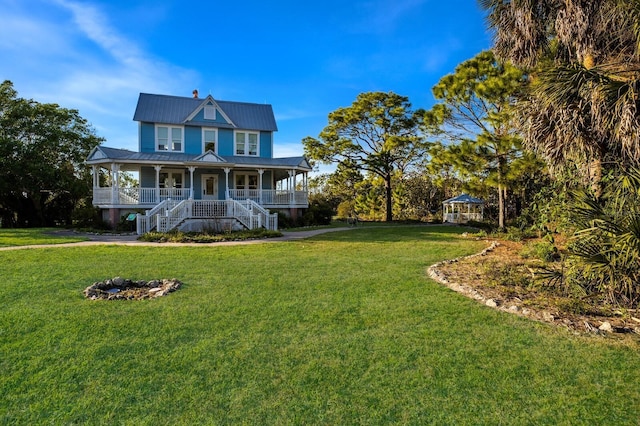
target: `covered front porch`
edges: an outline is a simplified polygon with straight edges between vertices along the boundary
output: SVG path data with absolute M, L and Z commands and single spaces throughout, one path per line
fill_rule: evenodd
M 270 167 L 259 164 L 255 166 L 248 164 L 233 164 L 216 155 L 212 156 L 200 156 L 188 162 L 182 161 L 169 161 L 151 164 L 139 162 L 104 160 L 91 165 L 93 177 L 93 205 L 102 208 L 151 208 L 166 200 L 251 200 L 266 208 L 308 208 L 308 173 L 311 169 L 306 162 L 297 165 L 298 158 L 288 164 L 282 161 Z

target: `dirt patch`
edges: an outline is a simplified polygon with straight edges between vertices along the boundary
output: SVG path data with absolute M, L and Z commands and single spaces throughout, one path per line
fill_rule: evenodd
M 493 308 L 564 327 L 577 332 L 586 332 L 602 334 L 611 333 L 622 333 L 636 336 L 640 335 L 640 316 L 636 311 L 632 312 L 601 307 L 581 304 L 568 297 L 563 297 L 546 285 L 544 281 L 534 275 L 536 264 L 535 260 L 525 259 L 520 255 L 524 244 L 510 241 L 495 241 L 479 254 L 453 260 L 441 262 L 429 268 L 428 272 L 430 277 L 456 291 Z

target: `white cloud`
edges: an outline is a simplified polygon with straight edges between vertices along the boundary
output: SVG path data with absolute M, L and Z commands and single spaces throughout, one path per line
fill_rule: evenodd
M 395 30 L 398 24 L 415 9 L 423 5 L 428 0 L 395 0 L 391 2 L 380 0 L 374 0 L 364 4 L 365 8 L 364 17 L 360 22 L 356 24 L 356 28 L 360 31 L 374 33 L 385 33 Z
M 0 75 L 13 81 L 19 96 L 43 102 L 53 102 L 69 108 L 79 109 L 81 115 L 94 125 L 99 136 L 106 137 L 108 145 L 132 149 L 137 148 L 137 133 L 135 124 L 132 120 L 137 98 L 139 92 L 172 93 L 198 79 L 197 72 L 169 64 L 143 51 L 135 40 L 127 39 L 110 21 L 109 17 L 97 6 L 70 0 L 44 0 L 38 9 L 40 15 L 32 13 L 31 6 L 9 0 L 0 0 L 0 9 L 7 9 L 7 14 L 0 10 L 0 56 L 10 56 L 13 60 L 0 62 Z

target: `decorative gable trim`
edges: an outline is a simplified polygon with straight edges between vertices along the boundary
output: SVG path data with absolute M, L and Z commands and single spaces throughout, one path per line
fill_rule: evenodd
M 198 113 L 203 110 L 207 106 L 214 106 L 217 114 L 218 112 L 226 122 L 234 127 L 238 127 L 233 122 L 213 98 L 210 94 L 203 101 L 184 121 L 186 123 L 193 120 Z M 212 120 L 212 124 L 214 123 Z
M 87 158 L 87 161 L 95 160 L 99 160 L 104 159 L 109 157 L 101 150 L 99 146 L 94 147 Z
M 227 163 L 227 161 L 210 150 L 207 151 L 193 160 L 195 162 L 219 163 Z

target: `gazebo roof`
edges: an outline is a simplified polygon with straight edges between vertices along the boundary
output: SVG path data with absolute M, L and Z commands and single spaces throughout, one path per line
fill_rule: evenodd
M 443 201 L 443 204 L 484 204 L 484 201 L 480 199 L 471 196 L 467 194 L 462 194 L 460 195 Z

